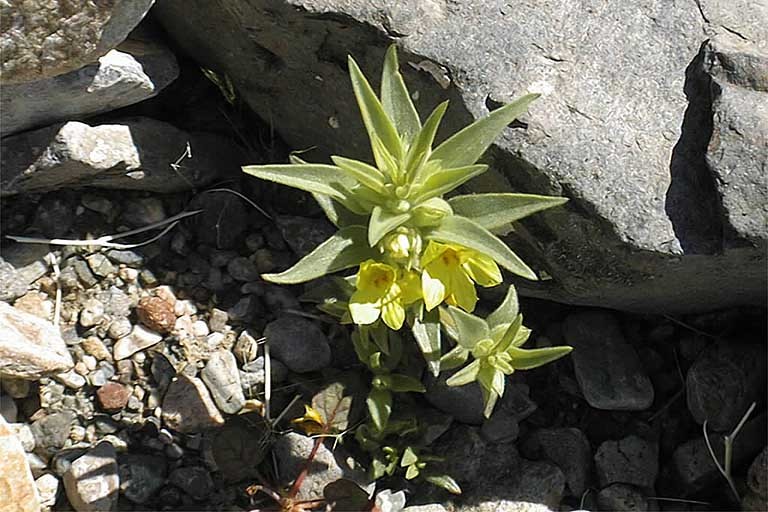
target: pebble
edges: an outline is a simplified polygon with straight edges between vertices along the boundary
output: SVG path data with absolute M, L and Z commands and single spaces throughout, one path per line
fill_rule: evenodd
M 17 419 L 18 410 L 15 401 L 12 397 L 3 394 L 0 398 L 0 415 L 4 418 L 6 422 L 11 423 L 15 423 Z
M 123 409 L 126 405 L 131 395 L 131 389 L 121 384 L 113 382 L 108 382 L 97 390 L 97 397 L 100 407 L 107 412 L 115 412 Z
M 52 413 L 32 423 L 31 430 L 35 438 L 36 450 L 46 455 L 50 455 L 62 448 L 69 437 L 71 426 L 75 421 L 76 417 L 74 413 L 70 411 L 57 412 Z
M 158 343 L 163 339 L 162 335 L 147 329 L 141 325 L 135 325 L 129 335 L 116 341 L 113 348 L 113 356 L 115 360 L 119 360 L 127 358 L 140 351 L 150 347 Z
M 208 322 L 210 329 L 215 332 L 224 332 L 226 329 L 228 320 L 229 320 L 227 312 L 217 308 L 213 308 L 210 312 L 210 316 Z
M 615 483 L 599 491 L 597 497 L 597 501 L 599 510 L 609 512 L 617 511 L 636 512 L 646 512 L 650 510 L 650 506 L 648 501 L 641 491 L 633 486 L 620 483 Z
M 3 302 L 0 302 L 0 365 L 0 377 L 22 378 L 35 380 L 46 375 L 55 374 L 70 370 L 74 367 L 74 362 L 58 329 L 48 322 L 17 309 Z
M 184 449 L 176 443 L 172 443 L 172 444 L 165 446 L 164 452 L 166 456 L 174 460 L 183 458 L 184 453 Z
M 213 460 L 219 473 L 226 483 L 237 482 L 245 479 L 258 478 L 256 468 L 263 459 L 269 454 L 271 431 L 264 422 L 249 422 L 239 417 L 229 419 L 226 425 L 217 431 L 213 437 L 211 444 L 211 451 Z M 191 449 L 190 443 L 186 446 Z
M 123 250 L 111 249 L 106 252 L 106 256 L 115 263 L 127 265 L 129 267 L 141 267 L 144 262 L 144 258 L 142 255 L 131 250 Z
M 119 490 L 119 478 L 115 447 L 108 442 L 101 442 L 73 462 L 63 476 L 64 487 L 70 503 L 77 512 L 87 512 L 101 510 L 116 510 Z
M 95 253 L 86 257 L 86 260 L 90 268 L 95 275 L 101 277 L 106 277 L 117 272 L 117 268 L 113 265 L 107 257 L 100 253 Z
M 151 287 L 156 286 L 159 282 L 157 278 L 152 271 L 146 269 L 142 269 L 139 275 L 139 278 L 142 284 L 147 287 Z
M 39 512 L 40 506 L 37 491 L 27 456 L 21 444 L 15 435 L 14 430 L 10 428 L 4 419 L 0 416 L 0 488 L 3 492 L 2 497 L 2 506 L 4 510 L 23 512 Z
M 179 375 L 170 385 L 162 403 L 162 418 L 169 427 L 183 433 L 193 433 L 224 424 L 224 420 L 215 405 L 204 383 L 198 379 L 183 375 Z
M 78 443 L 84 440 L 87 432 L 85 427 L 76 424 L 71 427 L 69 437 L 74 443 Z
M 66 386 L 73 389 L 79 389 L 83 387 L 86 383 L 85 377 L 72 370 L 66 372 L 60 373 L 55 375 L 54 378 Z
M 259 300 L 253 296 L 249 295 L 242 298 L 238 301 L 230 308 L 226 311 L 231 321 L 245 323 L 253 322 L 260 308 Z
M 472 383 L 462 386 L 449 386 L 445 383 L 452 373 L 445 372 L 436 378 L 430 373 L 426 375 L 425 380 L 426 391 L 425 397 L 432 406 L 450 415 L 456 420 L 462 423 L 474 425 L 480 425 L 485 421 L 482 392 L 477 383 Z
M 329 448 L 324 444 L 320 444 L 315 457 L 315 469 L 307 475 L 296 497 L 299 501 L 323 498 L 323 489 L 326 484 L 344 477 L 345 470 Z M 282 435 L 277 439 L 273 448 L 273 452 L 279 471 L 280 475 L 296 475 L 301 471 L 303 464 L 314 447 L 314 439 L 297 433 L 292 432 Z
M 258 354 L 258 340 L 247 330 L 243 330 L 240 334 L 233 348 L 233 352 L 236 358 L 243 364 L 247 364 L 256 359 Z
M 659 470 L 659 457 L 657 445 L 633 434 L 618 441 L 609 440 L 602 443 L 594 456 L 596 471 L 600 484 L 604 487 L 614 483 L 630 484 L 645 489 L 653 489 Z
M 172 484 L 178 487 L 187 494 L 196 500 L 201 500 L 207 497 L 213 492 L 214 484 L 209 472 L 204 468 L 196 466 L 178 468 L 171 472 L 168 480 Z
M 164 458 L 150 455 L 128 453 L 119 457 L 119 474 L 121 494 L 136 504 L 142 504 L 148 501 L 165 484 L 167 465 Z
M 82 362 L 86 370 L 91 371 L 95 370 L 97 368 L 98 360 L 97 358 L 91 355 L 83 355 Z
M 616 319 L 612 314 L 598 310 L 569 315 L 564 321 L 563 332 L 566 342 L 575 348 L 571 354 L 578 383 L 585 398 L 592 407 L 605 410 L 624 411 L 644 410 L 650 407 L 654 398 L 654 390 L 651 382 L 644 370 L 633 347 L 626 342 Z
M 192 324 L 191 329 L 191 335 L 196 336 L 202 337 L 206 336 L 211 332 L 206 322 L 201 320 L 197 320 Z
M 125 202 L 121 217 L 123 221 L 134 227 L 140 227 L 162 221 L 166 218 L 166 214 L 164 206 L 160 199 L 153 197 L 148 197 L 144 198 L 136 198 L 130 201 Z
M 731 431 L 746 412 L 752 402 L 764 403 L 767 363 L 765 346 L 744 344 L 729 341 L 713 344 L 702 352 L 690 368 L 686 378 L 687 401 L 688 409 L 696 422 L 702 425 L 706 419 L 709 429 L 719 432 Z
M 260 274 L 258 269 L 254 263 L 250 259 L 243 257 L 237 257 L 232 259 L 227 266 L 227 271 L 235 280 L 243 282 L 254 281 L 260 279 Z
M 586 490 L 592 465 L 592 455 L 588 439 L 581 430 L 574 428 L 547 428 L 536 430 L 526 439 L 521 448 L 523 455 L 530 459 L 546 459 L 557 465 L 563 472 L 572 495 L 581 496 Z
M 173 306 L 176 316 L 185 316 L 183 315 L 191 316 L 197 314 L 198 310 L 194 302 L 190 300 L 177 300 Z
M 264 335 L 270 347 L 272 356 L 284 363 L 292 372 L 301 373 L 320 370 L 330 365 L 331 359 L 331 351 L 326 336 L 315 323 L 301 317 L 293 316 L 284 316 L 269 323 L 264 330 Z
M 79 318 L 79 322 L 82 327 L 89 328 L 98 325 L 104 318 L 105 309 L 103 304 L 96 299 L 91 298 L 85 301 L 82 307 Z
M 167 301 L 157 296 L 145 297 L 140 300 L 137 306 L 136 311 L 139 321 L 149 329 L 161 333 L 167 333 L 172 330 L 176 321 L 176 316 L 173 305 Z
M 56 476 L 50 473 L 46 473 L 35 480 L 35 484 L 37 489 L 41 507 L 53 507 L 56 502 L 60 488 L 60 481 Z
M 114 340 L 118 340 L 127 336 L 132 332 L 133 326 L 128 318 L 118 318 L 120 319 L 113 320 L 110 324 L 107 332 L 110 338 Z M 111 360 L 111 353 L 109 356 Z
M 77 257 L 72 263 L 73 266 L 78 279 L 83 284 L 86 289 L 93 287 L 99 282 L 99 280 L 90 269 L 87 262 Z
M 243 407 L 245 400 L 235 357 L 230 351 L 221 350 L 213 353 L 201 373 L 202 380 L 207 385 L 216 404 L 221 411 L 228 414 L 236 414 Z
M 133 283 L 137 280 L 139 275 L 139 271 L 133 268 L 128 267 L 119 269 L 118 274 L 119 278 L 122 279 L 126 283 Z

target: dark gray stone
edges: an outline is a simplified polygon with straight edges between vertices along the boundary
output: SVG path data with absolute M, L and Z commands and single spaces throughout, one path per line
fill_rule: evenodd
M 3 249 L 0 259 L 0 300 L 10 302 L 23 295 L 27 292 L 29 285 L 47 273 L 48 267 L 43 258 L 51 250 L 47 244 L 13 244 Z
M 106 256 L 115 263 L 120 264 L 124 264 L 130 267 L 140 267 L 144 262 L 144 257 L 140 254 L 131 250 L 123 250 L 111 249 L 106 252 Z
M 196 466 L 180 467 L 172 471 L 168 479 L 170 483 L 178 487 L 183 491 L 196 500 L 202 500 L 209 496 L 214 490 L 214 483 L 209 473 L 205 468 Z
M 573 314 L 567 317 L 563 326 L 563 332 L 566 342 L 574 348 L 571 354 L 577 379 L 586 400 L 592 407 L 608 410 L 644 410 L 650 407 L 654 398 L 654 390 L 651 382 L 643 369 L 636 352 L 625 340 L 617 321 L 610 313 L 594 311 Z
M 686 377 L 686 388 L 688 409 L 696 422 L 702 424 L 706 421 L 711 430 L 722 432 L 732 430 L 746 412 L 752 402 L 763 403 L 765 399 L 766 373 L 767 367 L 765 346 L 738 344 L 732 341 L 713 344 L 702 352 L 690 368 Z
M 236 482 L 258 477 L 257 467 L 267 454 L 272 442 L 271 430 L 261 421 L 246 421 L 237 419 L 229 422 L 217 432 L 213 438 L 211 446 L 213 458 L 220 473 L 224 480 L 228 482 Z
M 574 428 L 547 428 L 536 430 L 526 439 L 521 448 L 523 453 L 527 458 L 538 459 L 544 458 L 556 464 L 563 472 L 566 478 L 568 487 L 572 495 L 580 497 L 586 490 L 592 464 L 592 456 L 589 441 L 581 430 Z
M 482 391 L 477 383 L 473 383 L 462 386 L 451 387 L 446 384 L 446 380 L 452 375 L 445 372 L 436 379 L 430 372 L 425 377 L 425 384 L 426 390 L 425 397 L 432 406 L 450 415 L 459 422 L 472 425 L 480 425 L 485 421 Z
M 243 257 L 238 257 L 231 260 L 228 265 L 227 268 L 228 273 L 237 281 L 254 281 L 259 279 L 259 272 L 255 265 L 247 258 Z
M 606 486 L 615 483 L 631 484 L 646 489 L 653 489 L 659 470 L 658 445 L 637 436 L 632 435 L 617 441 L 606 441 L 601 444 L 595 455 L 596 472 L 601 486 Z
M 28 284 L 19 275 L 15 268 L 9 263 L 0 258 L 0 300 L 10 302 L 23 295 L 28 291 Z
M 61 188 L 86 186 L 159 192 L 175 192 L 205 185 L 228 173 L 239 172 L 239 150 L 228 140 L 215 135 L 200 133 L 186 133 L 166 123 L 147 118 L 133 118 L 106 124 L 91 126 L 75 121 L 18 134 L 2 139 L 2 195 L 53 191 Z M 172 165 L 187 151 L 187 143 L 192 150 L 195 159 L 181 161 L 175 169 Z
M 108 442 L 102 441 L 79 458 L 74 460 L 63 476 L 63 481 L 68 500 L 77 511 L 104 511 L 116 510 L 119 490 L 119 478 L 115 447 Z
M 330 365 L 331 359 L 331 351 L 326 336 L 315 323 L 298 316 L 283 316 L 269 323 L 264 330 L 264 335 L 270 345 L 271 355 L 281 361 L 292 371 L 300 373 L 320 370 Z
M 731 248 L 724 238 L 717 186 L 704 160 L 711 135 L 706 126 L 713 113 L 707 78 L 695 60 L 704 41 L 720 33 L 736 32 L 752 43 L 768 40 L 763 5 L 746 0 L 701 0 L 702 8 L 659 0 L 609 3 L 598 8 L 526 0 L 492 7 L 482 0 L 442 3 L 410 1 L 381 5 L 361 0 L 284 0 L 277 2 L 237 2 L 224 10 L 203 1 L 166 0 L 153 11 L 173 39 L 191 55 L 199 55 L 205 65 L 225 72 L 238 84 L 244 100 L 265 118 L 271 118 L 292 148 L 320 147 L 305 159 L 322 163 L 329 153 L 370 160 L 369 147 L 347 77 L 346 56 L 352 54 L 376 86 L 386 46 L 394 39 L 400 47 L 401 66 L 422 117 L 443 99 L 453 100 L 441 133 L 451 133 L 498 105 L 531 90 L 545 93 L 522 119 L 500 136 L 490 154 L 495 169 L 471 188 L 507 189 L 571 197 L 569 205 L 540 214 L 526 224 L 553 280 L 519 287 L 522 293 L 573 303 L 662 312 L 706 310 L 747 302 L 764 302 L 767 278 L 765 249 L 758 247 Z M 220 35 L 215 40 L 196 37 L 201 29 Z M 760 138 L 758 129 L 743 139 Z M 757 238 L 766 240 L 765 226 Z
M 309 253 L 326 240 L 336 232 L 336 228 L 326 220 L 292 216 L 280 216 L 275 219 L 284 239 L 293 252 L 299 256 L 302 257 Z
M 194 228 L 198 241 L 220 249 L 229 249 L 235 247 L 242 241 L 242 237 L 248 227 L 248 217 L 250 205 L 246 204 L 241 198 L 229 193 L 221 192 L 209 192 L 197 195 L 189 204 L 188 210 L 203 209 L 203 212 L 191 218 L 187 222 Z
M 747 477 L 747 483 L 750 489 L 756 494 L 764 498 L 764 499 L 768 498 L 768 447 L 766 447 L 755 459 L 750 466 Z
M 118 459 L 120 483 L 120 490 L 123 495 L 134 503 L 142 504 L 148 500 L 164 485 L 166 476 L 166 461 L 161 457 L 147 455 L 128 453 L 121 455 Z
M 646 512 L 650 510 L 649 502 L 645 497 L 642 492 L 630 485 L 620 484 L 613 484 L 599 491 L 597 498 L 599 510 L 605 512 Z

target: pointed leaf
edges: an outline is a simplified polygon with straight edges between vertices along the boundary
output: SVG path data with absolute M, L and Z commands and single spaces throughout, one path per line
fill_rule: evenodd
M 501 352 L 507 351 L 509 347 L 514 345 L 514 342 L 522 326 L 523 316 L 522 314 L 518 314 L 505 332 L 495 349 Z
M 487 193 L 483 194 L 460 195 L 447 200 L 454 209 L 455 213 L 471 219 L 488 230 L 499 228 L 537 212 L 561 205 L 567 202 L 568 198 L 527 194 L 509 193 Z
M 445 169 L 441 169 L 425 179 L 419 190 L 418 194 L 414 196 L 413 201 L 418 203 L 432 197 L 438 197 L 458 187 L 473 178 L 487 171 L 488 166 L 481 164 L 457 168 Z
M 440 366 L 441 336 L 439 318 L 439 313 L 436 308 L 425 314 L 422 320 L 415 319 L 413 324 L 412 331 L 414 337 L 423 355 L 429 370 L 435 377 L 439 374 Z
M 415 478 L 419 475 L 420 470 L 419 469 L 416 465 L 410 465 L 406 471 L 406 472 L 405 476 L 406 480 L 411 480 Z
M 375 206 L 369 219 L 368 236 L 368 244 L 373 247 L 385 236 L 393 230 L 403 224 L 411 218 L 411 213 L 398 213 L 387 210 L 379 206 Z
M 333 505 L 333 510 L 370 510 L 371 506 L 369 494 L 356 483 L 347 479 L 338 479 L 327 484 L 323 490 L 323 496 L 328 503 Z
M 379 389 L 372 389 L 366 400 L 366 402 L 371 419 L 378 430 L 383 431 L 386 427 L 391 413 L 392 403 L 392 396 L 390 391 Z
M 436 160 L 442 160 L 445 167 L 460 167 L 473 164 L 478 160 L 503 130 L 513 121 L 527 110 L 529 104 L 539 96 L 538 94 L 528 94 L 492 112 L 484 118 L 480 119 L 453 135 L 434 150 L 430 158 Z
M 412 447 L 408 446 L 405 449 L 401 458 L 400 465 L 402 467 L 406 467 L 412 465 L 418 461 L 418 457 L 414 451 Z
M 480 388 L 482 393 L 484 404 L 484 409 L 483 413 L 485 418 L 490 418 L 491 415 L 499 397 L 498 395 L 488 390 L 483 387 Z
M 463 365 L 466 361 L 469 355 L 469 351 L 460 345 L 458 345 L 441 357 L 439 364 L 439 371 L 448 371 Z
M 346 172 L 336 166 L 320 164 L 275 164 L 273 165 L 256 165 L 243 167 L 243 171 L 256 177 L 310 192 L 323 194 L 342 201 L 347 197 L 335 184 L 350 188 L 356 184 L 355 180 L 350 177 Z
M 529 338 L 532 331 L 528 327 L 521 325 L 514 338 L 512 342 L 512 346 L 521 347 Z
M 331 159 L 337 166 L 346 172 L 353 178 L 361 184 L 381 194 L 387 193 L 384 188 L 385 178 L 379 169 L 363 162 L 338 156 L 332 156 Z
M 481 226 L 464 217 L 453 215 L 444 218 L 440 225 L 427 233 L 426 238 L 441 242 L 458 244 L 480 252 L 491 258 L 505 268 L 518 275 L 531 280 L 538 280 L 534 272 L 513 252 L 497 237 Z
M 426 391 L 424 385 L 417 379 L 406 375 L 392 374 L 388 376 L 390 377 L 389 386 L 392 391 L 405 393 L 406 392 L 415 392 L 422 393 Z
M 352 57 L 350 56 L 348 60 L 350 76 L 354 92 L 361 114 L 364 123 L 370 138 L 377 136 L 389 152 L 396 158 L 402 158 L 403 149 L 397 132 L 367 80 Z
M 263 274 L 262 279 L 279 284 L 293 284 L 305 282 L 325 275 L 357 265 L 363 261 L 376 257 L 376 252 L 368 246 L 366 232 L 366 228 L 359 226 L 348 226 L 340 230 L 289 269 L 277 274 Z
M 475 360 L 468 365 L 455 373 L 445 381 L 448 386 L 462 386 L 475 381 L 478 377 L 481 367 L 480 360 Z
M 456 481 L 451 477 L 447 475 L 428 475 L 423 478 L 432 484 L 445 490 L 453 494 L 458 495 L 462 492 L 460 487 Z
M 313 408 L 322 414 L 325 424 L 325 432 L 327 433 L 344 431 L 348 425 L 348 419 L 352 400 L 352 396 L 344 396 L 345 386 L 339 382 L 335 382 L 325 388 L 313 397 L 312 402 Z
M 458 334 L 457 341 L 460 345 L 469 350 L 473 349 L 478 341 L 489 338 L 490 332 L 488 325 L 484 320 L 459 308 L 449 305 L 448 309 Z
M 500 324 L 513 322 L 519 312 L 519 308 L 518 297 L 514 286 L 510 285 L 503 301 L 486 319 L 489 327 L 493 328 Z
M 402 76 L 399 70 L 396 46 L 391 44 L 386 54 L 382 75 L 381 88 L 381 101 L 384 110 L 393 122 L 400 136 L 409 142 L 414 138 L 421 128 L 419 116 L 412 102 Z
M 446 307 L 439 307 L 439 315 L 440 323 L 442 327 L 445 331 L 449 338 L 455 341 L 458 341 L 459 334 L 455 323 L 449 311 Z
M 568 346 L 560 346 L 526 350 L 513 346 L 506 350 L 512 358 L 511 365 L 516 369 L 524 370 L 536 368 L 560 358 L 566 355 L 572 351 L 572 347 Z
M 427 119 L 423 127 L 415 140 L 409 149 L 406 159 L 406 169 L 411 173 L 415 173 L 429 157 L 431 153 L 431 148 L 438 128 L 446 110 L 449 102 L 445 101 L 436 107 Z M 414 179 L 419 178 L 415 174 Z

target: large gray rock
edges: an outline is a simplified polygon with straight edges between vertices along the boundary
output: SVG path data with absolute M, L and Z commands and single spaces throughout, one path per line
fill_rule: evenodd
M 0 80 L 3 84 L 42 79 L 71 71 L 94 61 L 122 42 L 133 28 L 138 24 L 155 0 L 66 1 L 58 0 L 32 0 L 23 2 L 4 2 L 0 10 L 3 20 L 0 42 L 2 49 L 2 62 L 0 68 Z
M 109 442 L 103 441 L 87 451 L 84 455 L 75 460 L 64 474 L 63 482 L 69 502 L 77 512 L 96 512 L 117 510 L 117 502 L 119 490 L 119 475 L 115 449 Z
M 95 62 L 77 70 L 58 76 L 36 81 L 5 85 L 0 90 L 0 110 L 1 114 L 0 135 L 4 136 L 34 127 L 47 125 L 59 121 L 82 119 L 90 115 L 106 112 L 139 102 L 155 95 L 178 76 L 179 70 L 174 56 L 165 46 L 146 40 L 132 39 L 124 42 L 118 49 L 111 50 Z
M 167 123 L 147 118 L 133 118 L 109 124 L 92 126 L 79 122 L 69 122 L 4 138 L 1 143 L 3 174 L 0 183 L 2 196 L 31 192 L 42 193 L 65 187 L 89 187 L 141 190 L 157 192 L 175 192 L 198 187 L 211 182 L 227 172 L 238 172 L 238 148 L 225 138 L 210 134 L 184 132 Z M 186 154 L 188 145 L 191 150 L 191 158 L 181 158 Z
M 712 113 L 708 79 L 697 56 L 703 42 L 712 35 L 734 29 L 751 41 L 767 41 L 764 2 L 709 0 L 701 6 L 655 0 L 632 2 L 586 2 L 521 0 L 510 7 L 479 0 L 458 2 L 406 1 L 383 4 L 358 0 L 232 1 L 224 8 L 203 0 L 167 0 L 156 5 L 156 15 L 175 41 L 205 64 L 228 74 L 251 107 L 274 124 L 283 137 L 295 147 L 323 147 L 306 158 L 321 162 L 327 152 L 371 159 L 347 75 L 346 56 L 351 53 L 376 83 L 385 48 L 394 39 L 399 43 L 403 71 L 423 116 L 442 99 L 452 99 L 443 135 L 489 113 L 489 108 L 532 90 L 546 93 L 518 123 L 504 132 L 489 155 L 496 170 L 473 189 L 510 188 L 534 193 L 563 194 L 573 199 L 564 207 L 537 215 L 525 224 L 537 247 L 523 246 L 534 266 L 545 269 L 555 280 L 521 287 L 523 293 L 574 303 L 651 311 L 694 311 L 765 300 L 766 252 L 738 237 L 733 243 L 725 238 L 719 195 L 705 158 L 711 134 L 706 128 Z M 752 239 L 764 244 L 765 228 Z M 730 189 L 746 199 L 751 190 Z

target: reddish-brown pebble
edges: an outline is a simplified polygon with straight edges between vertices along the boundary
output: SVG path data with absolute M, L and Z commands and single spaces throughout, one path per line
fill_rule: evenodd
M 129 387 L 113 382 L 109 382 L 97 390 L 97 397 L 101 408 L 106 411 L 119 411 L 126 405 L 132 393 Z
M 150 329 L 160 333 L 168 333 L 175 326 L 176 318 L 173 305 L 161 298 L 157 297 L 144 297 L 139 302 L 136 309 L 137 315 L 140 322 Z

